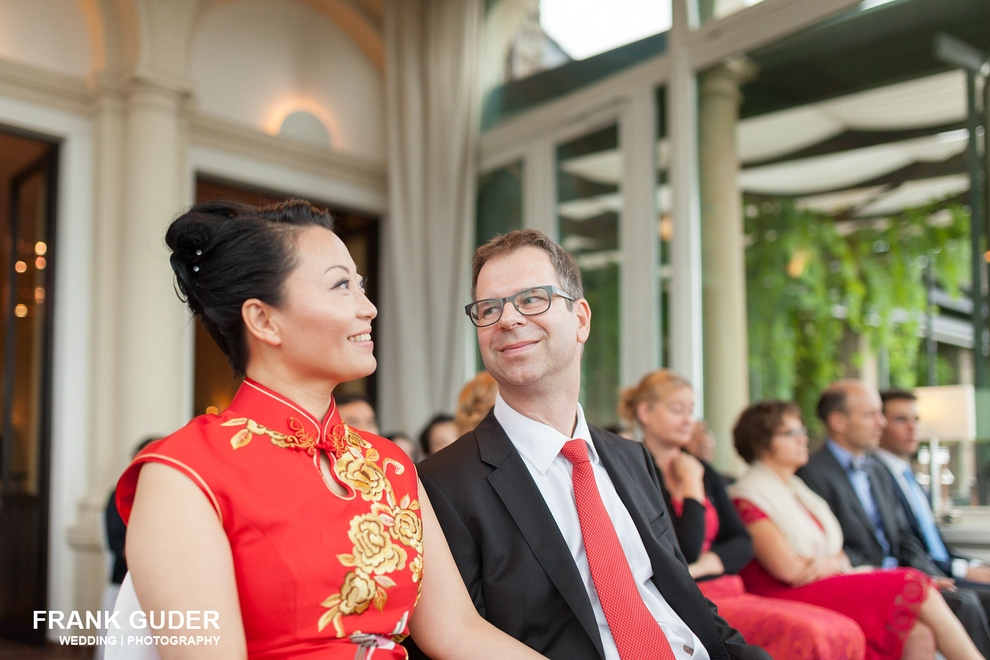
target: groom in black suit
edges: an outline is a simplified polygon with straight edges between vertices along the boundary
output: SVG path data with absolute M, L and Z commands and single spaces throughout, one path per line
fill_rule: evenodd
M 479 612 L 494 625 L 552 659 L 581 660 L 649 658 L 766 660 L 765 652 L 750 645 L 716 613 L 715 607 L 703 597 L 689 574 L 664 507 L 654 463 L 642 445 L 587 425 L 579 402 L 582 348 L 590 332 L 591 309 L 583 296 L 580 273 L 572 257 L 544 235 L 531 229 L 499 236 L 475 252 L 471 289 L 475 301 L 466 310 L 478 329 L 479 344 L 486 367 L 499 384 L 499 396 L 493 410 L 477 429 L 420 464 L 420 474 L 464 580 Z
M 826 501 L 841 524 L 844 540 L 844 550 L 854 566 L 869 565 L 884 568 L 913 567 L 932 576 L 946 600 L 984 656 L 990 658 L 990 632 L 985 611 L 977 595 L 969 589 L 956 589 L 953 584 L 931 559 L 920 541 L 911 533 L 886 470 L 874 455 L 886 422 L 879 393 L 861 380 L 841 380 L 829 386 L 819 399 L 818 415 L 827 428 L 829 436 L 824 447 L 810 457 L 809 463 L 797 471 L 797 476 Z

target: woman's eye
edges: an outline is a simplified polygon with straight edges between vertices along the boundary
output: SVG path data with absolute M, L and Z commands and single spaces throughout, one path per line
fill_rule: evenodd
M 335 284 L 333 288 L 335 289 L 339 288 L 350 289 L 350 279 L 344 279 Z
M 367 279 L 366 278 L 362 278 L 358 284 L 358 288 L 362 293 L 366 292 L 367 283 Z

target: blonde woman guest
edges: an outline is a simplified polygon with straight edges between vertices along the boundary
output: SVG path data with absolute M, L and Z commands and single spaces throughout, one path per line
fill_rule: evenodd
M 853 567 L 844 552 L 841 527 L 825 501 L 813 492 L 794 472 L 808 461 L 808 439 L 798 406 L 790 401 L 762 401 L 747 408 L 740 416 L 733 433 L 737 451 L 752 467 L 731 489 L 732 498 L 754 540 L 756 560 L 741 572 L 748 590 L 761 595 L 819 605 L 841 613 L 857 621 L 867 637 L 867 659 L 933 658 L 935 646 L 947 660 L 975 660 L 982 657 L 927 575 L 916 570 L 903 568 L 885 571 Z
M 727 494 L 720 475 L 705 463 L 685 452 L 695 430 L 693 389 L 687 380 L 667 370 L 659 370 L 646 375 L 638 385 L 623 391 L 619 415 L 640 426 L 644 443 L 660 472 L 663 494 L 681 550 L 689 565 L 689 570 L 704 594 L 718 606 L 720 614 L 752 644 L 760 645 L 777 660 L 860 658 L 864 657 L 865 641 L 859 628 L 852 620 L 823 608 L 796 605 L 745 593 L 741 578 L 734 575 L 752 559 L 752 543 Z
M 486 371 L 481 371 L 464 386 L 459 396 L 456 412 L 454 416 L 458 437 L 473 430 L 488 414 L 494 406 L 498 389 L 497 381 Z

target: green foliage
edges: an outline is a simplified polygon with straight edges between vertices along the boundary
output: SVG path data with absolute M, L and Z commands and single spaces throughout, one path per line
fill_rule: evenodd
M 872 348 L 887 348 L 891 385 L 913 387 L 916 381 L 919 325 L 926 309 L 925 264 L 933 258 L 937 282 L 955 296 L 969 271 L 969 216 L 959 204 L 936 203 L 906 211 L 897 216 L 873 221 L 838 223 L 829 215 L 797 208 L 790 199 L 747 200 L 745 226 L 747 238 L 747 295 L 751 394 L 753 399 L 772 398 L 793 399 L 802 406 L 807 424 L 815 425 L 814 408 L 821 391 L 829 383 L 848 374 L 849 367 L 861 367 L 863 354 L 852 355 L 853 364 L 843 363 L 843 342 L 851 335 L 865 337 Z

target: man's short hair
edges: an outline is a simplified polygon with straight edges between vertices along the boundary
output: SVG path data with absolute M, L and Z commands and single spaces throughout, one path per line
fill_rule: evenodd
M 846 413 L 848 396 L 845 387 L 831 386 L 822 393 L 817 405 L 817 415 L 822 422 L 827 425 L 829 415 L 834 412 Z
M 894 388 L 881 392 L 880 395 L 883 407 L 885 409 L 888 402 L 900 400 L 917 401 L 918 397 L 910 391 L 896 388 Z
M 479 274 L 486 263 L 493 258 L 510 254 L 527 247 L 537 248 L 547 254 L 556 272 L 561 288 L 575 299 L 583 298 L 583 285 L 580 270 L 573 256 L 540 231 L 532 229 L 521 229 L 495 237 L 477 249 L 473 257 L 472 270 L 471 297 L 475 300 Z M 568 308 L 572 308 L 572 303 L 568 301 Z

